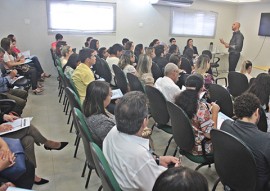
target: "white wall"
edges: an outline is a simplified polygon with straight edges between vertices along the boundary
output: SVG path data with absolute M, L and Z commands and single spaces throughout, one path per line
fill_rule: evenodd
M 1 20 L 0 39 L 12 32 L 17 38 L 18 47 L 22 50 L 26 50 L 30 49 L 32 54 L 38 55 L 45 70 L 55 74 L 55 70 L 52 66 L 52 62 L 49 50 L 51 41 L 54 41 L 54 35 L 48 35 L 47 28 L 46 0 L 11 0 L 7 1 L 0 1 L 0 16 Z M 170 37 L 169 33 L 170 13 L 170 8 L 161 6 L 153 6 L 148 3 L 148 0 L 108 0 L 111 2 L 117 2 L 117 30 L 116 34 L 108 35 L 89 35 L 99 39 L 100 45 L 108 47 L 117 42 L 121 42 L 123 37 L 127 37 L 136 43 L 142 43 L 147 46 L 155 37 L 167 43 Z M 222 37 L 229 42 L 232 34 L 231 27 L 232 22 L 238 19 L 242 24 L 241 29 L 245 36 L 245 41 L 243 53 L 245 57 L 250 55 L 253 57 L 262 41 L 262 38 L 257 36 L 259 17 L 260 10 L 266 10 L 267 5 L 269 7 L 270 3 L 263 5 L 254 5 L 237 7 L 236 5 L 222 4 L 205 2 L 198 0 L 189 8 L 193 9 L 214 11 L 219 13 L 217 25 L 216 37 L 214 39 L 204 38 L 194 38 L 194 43 L 198 48 L 199 52 L 206 48 L 210 42 L 219 47 L 220 51 L 226 51 L 219 43 L 218 39 Z M 64 39 L 72 46 L 80 49 L 84 43 L 87 36 L 76 35 L 64 35 Z M 176 37 L 178 43 L 180 47 L 184 47 L 187 39 L 182 37 Z M 266 60 L 266 49 L 263 49 L 264 54 L 262 54 L 260 60 Z M 29 19 L 30 24 L 25 24 L 25 19 Z M 269 48 L 269 37 L 266 42 Z M 143 27 L 139 27 L 139 23 L 143 23 Z

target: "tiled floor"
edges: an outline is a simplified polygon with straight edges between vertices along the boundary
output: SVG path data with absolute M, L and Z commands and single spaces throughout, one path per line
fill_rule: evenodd
M 51 77 L 44 82 L 45 88 L 43 95 L 29 95 L 27 106 L 22 116 L 34 116 L 32 123 L 49 139 L 60 141 L 69 141 L 69 145 L 61 151 L 48 151 L 41 147 L 36 146 L 36 151 L 38 168 L 36 170 L 36 174 L 51 181 L 47 184 L 39 186 L 36 185 L 32 188 L 37 191 L 72 191 L 85 190 L 84 185 L 85 185 L 86 177 L 82 178 L 81 175 L 85 159 L 83 148 L 83 144 L 81 144 L 78 151 L 77 158 L 73 158 L 75 147 L 74 148 L 75 133 L 69 133 L 70 125 L 66 124 L 68 116 L 63 113 L 63 105 L 58 102 L 58 83 L 55 77 Z M 155 146 L 156 153 L 161 155 L 162 154 L 170 136 L 162 131 L 155 129 L 152 136 Z M 209 188 L 212 189 L 213 182 L 218 178 L 213 164 L 211 168 L 204 167 L 199 170 L 209 181 Z M 88 190 L 98 190 L 101 183 L 95 172 L 93 170 L 89 185 Z M 195 169 L 196 164 L 183 157 L 183 165 Z M 170 147 L 168 154 L 172 154 L 175 148 L 174 142 Z M 222 187 L 220 183 L 218 190 L 222 190 Z

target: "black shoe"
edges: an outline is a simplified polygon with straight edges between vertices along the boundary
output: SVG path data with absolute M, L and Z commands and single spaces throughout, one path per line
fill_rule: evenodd
M 50 181 L 42 178 L 41 179 L 41 180 L 37 182 L 38 181 L 34 181 L 34 184 L 38 185 L 42 185 L 48 183 Z
M 44 148 L 47 150 L 62 150 L 64 147 L 68 145 L 68 142 L 61 142 L 60 147 L 58 148 L 50 148 L 44 145 Z

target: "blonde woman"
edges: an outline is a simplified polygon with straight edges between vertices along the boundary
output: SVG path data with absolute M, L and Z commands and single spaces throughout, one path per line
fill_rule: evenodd
M 149 79 L 149 78 L 153 78 L 151 70 L 152 65 L 152 61 L 151 57 L 147 56 L 149 55 L 144 54 L 139 56 L 138 64 L 136 69 L 137 69 L 139 79 L 145 84 L 148 84 L 148 82 L 146 82 L 143 80 L 147 78 L 142 78 L 142 76 L 147 76 L 148 81 L 154 82 L 154 79 L 150 80 Z
M 241 68 L 240 73 L 245 74 L 248 80 L 249 83 L 250 81 L 250 79 L 253 78 L 251 74 L 252 68 L 252 62 L 248 60 L 245 60 L 242 64 Z
M 206 72 L 209 70 L 210 66 L 210 59 L 208 55 L 203 54 L 199 56 L 196 63 L 195 64 L 195 68 L 193 72 L 193 73 L 197 73 L 202 75 L 204 79 L 205 83 L 205 87 L 208 88 L 209 84 L 212 84 L 214 81 L 213 76 L 210 74 Z
M 61 56 L 61 61 L 62 67 L 64 67 L 68 60 L 71 54 L 73 54 L 72 48 L 69 46 L 63 46 L 61 52 L 62 58 Z

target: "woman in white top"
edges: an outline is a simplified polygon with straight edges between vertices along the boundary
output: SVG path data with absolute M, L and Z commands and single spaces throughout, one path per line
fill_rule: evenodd
M 122 55 L 120 59 L 118 64 L 121 69 L 122 69 L 125 74 L 126 77 L 127 73 L 131 73 L 137 76 L 137 72 L 134 66 L 133 67 L 134 60 L 135 62 L 135 57 L 133 51 L 127 50 L 125 50 Z
M 240 73 L 245 74 L 248 80 L 249 83 L 250 81 L 250 79 L 253 78 L 251 74 L 252 68 L 252 62 L 248 60 L 245 60 L 242 64 L 242 66 L 240 72 Z
M 114 85 L 115 85 L 114 76 L 115 76 L 112 66 L 115 65 L 113 64 L 118 65 L 119 61 L 120 56 L 121 57 L 123 49 L 123 46 L 120 44 L 115 44 L 111 47 L 110 47 L 108 51 L 110 55 L 106 60 L 109 66 L 112 76 L 111 84 Z

